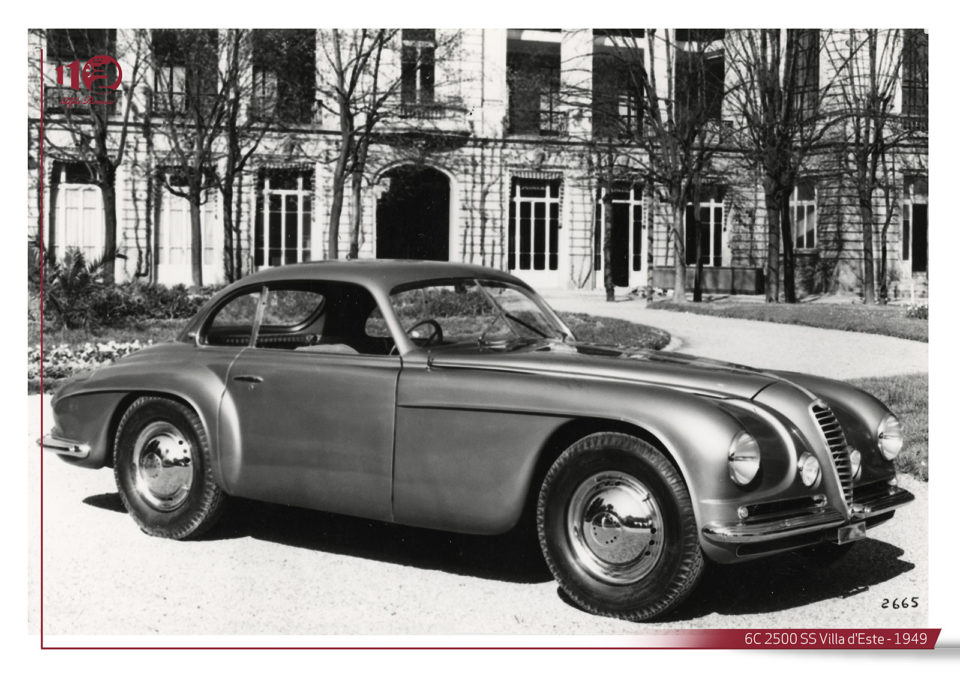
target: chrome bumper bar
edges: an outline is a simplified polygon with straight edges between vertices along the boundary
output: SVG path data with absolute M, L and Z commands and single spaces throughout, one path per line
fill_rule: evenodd
M 60 455 L 76 458 L 86 458 L 89 454 L 91 449 L 88 444 L 78 442 L 73 440 L 58 438 L 51 435 L 46 435 L 36 441 L 43 449 L 51 451 Z
M 702 534 L 709 540 L 720 543 L 749 544 L 770 540 L 775 540 L 838 527 L 846 523 L 853 523 L 889 512 L 914 500 L 914 495 L 901 488 L 892 485 L 884 492 L 855 501 L 852 506 L 849 520 L 836 510 L 798 514 L 779 519 L 754 522 L 712 522 L 703 527 Z

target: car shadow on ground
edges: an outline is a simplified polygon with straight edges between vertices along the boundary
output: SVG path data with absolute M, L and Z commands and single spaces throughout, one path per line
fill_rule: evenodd
M 487 579 L 519 583 L 535 583 L 553 581 L 532 530 L 525 527 L 500 536 L 476 536 L 435 531 L 242 499 L 233 497 L 219 522 L 199 542 L 248 537 L 320 552 L 338 554 Z M 811 559 L 798 551 L 734 565 L 708 564 L 701 582 L 690 597 L 675 611 L 656 622 L 665 623 L 685 621 L 713 614 L 732 615 L 776 612 L 826 600 L 854 596 L 913 569 L 915 565 L 902 559 L 904 550 L 873 538 L 855 544 L 844 558 L 831 564 Z M 106 493 L 86 498 L 83 503 L 113 512 L 126 513 L 118 494 Z M 562 600 L 576 607 L 561 591 Z
M 832 563 L 816 560 L 801 552 L 790 552 L 758 560 L 731 565 L 708 564 L 701 582 L 690 596 L 677 610 L 658 621 L 665 623 L 690 620 L 712 614 L 726 615 L 759 614 L 776 612 L 832 599 L 844 599 L 869 591 L 874 586 L 890 580 L 913 569 L 915 565 L 903 559 L 904 549 L 873 538 L 855 544 L 844 557 Z M 878 609 L 884 596 L 878 594 L 876 600 Z
M 200 542 L 248 537 L 320 552 L 344 555 L 488 579 L 519 583 L 549 582 L 552 577 L 544 561 L 534 532 L 517 530 L 499 536 L 482 536 L 448 533 L 231 497 L 222 517 L 211 530 L 202 536 Z M 114 512 L 126 512 L 118 493 L 92 496 L 85 499 L 85 504 Z

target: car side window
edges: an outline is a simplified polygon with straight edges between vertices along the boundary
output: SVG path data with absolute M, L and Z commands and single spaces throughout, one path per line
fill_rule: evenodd
M 260 298 L 260 288 L 236 296 L 229 300 L 218 309 L 210 322 L 205 337 L 205 343 L 210 345 L 231 346 L 245 346 L 249 345 L 256 317 L 256 313 Z
M 261 324 L 264 327 L 274 327 L 291 328 L 304 325 L 312 317 L 319 312 L 325 302 L 325 297 L 317 291 L 280 288 L 271 290 L 268 295 Z

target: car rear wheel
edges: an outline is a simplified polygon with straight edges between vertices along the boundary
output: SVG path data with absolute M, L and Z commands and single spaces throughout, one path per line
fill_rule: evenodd
M 583 438 L 564 451 L 549 470 L 540 491 L 537 512 L 538 535 L 547 564 L 563 591 L 580 607 L 597 614 L 635 620 L 648 620 L 671 610 L 690 594 L 703 572 L 704 560 L 700 546 L 692 504 L 683 480 L 668 459 L 652 445 L 636 437 L 618 433 L 598 433 Z
M 126 410 L 119 424 L 114 451 L 114 473 L 120 497 L 128 512 L 146 534 L 177 539 L 186 539 L 199 536 L 215 522 L 222 510 L 225 496 L 212 477 L 209 444 L 200 419 L 192 409 L 174 400 L 158 397 L 140 397 Z

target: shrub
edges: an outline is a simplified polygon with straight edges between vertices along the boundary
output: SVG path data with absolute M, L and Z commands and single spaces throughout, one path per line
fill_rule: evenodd
M 914 304 L 907 307 L 906 316 L 909 318 L 928 320 L 928 304 Z

